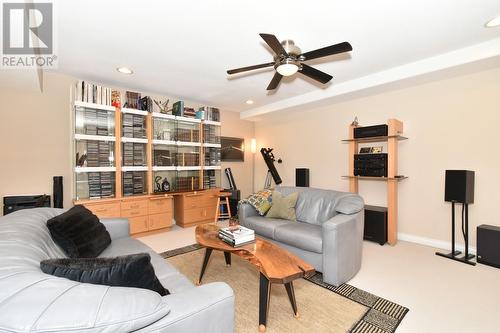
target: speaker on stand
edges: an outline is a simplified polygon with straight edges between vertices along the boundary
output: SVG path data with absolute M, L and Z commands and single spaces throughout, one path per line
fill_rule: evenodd
M 296 168 L 296 187 L 309 187 L 309 169 L 307 168 Z
M 451 238 L 451 253 L 444 253 L 436 252 L 436 255 L 454 260 L 471 265 L 475 265 L 475 262 L 471 261 L 475 256 L 469 253 L 468 242 L 469 238 L 468 227 L 468 204 L 474 203 L 474 181 L 475 175 L 474 171 L 466 170 L 446 170 L 445 181 L 445 201 L 451 202 L 452 215 Z M 458 257 L 462 252 L 455 250 L 455 203 L 462 203 L 462 226 L 461 228 L 465 243 L 464 256 L 462 257 Z
M 53 179 L 53 196 L 54 208 L 63 208 L 63 177 L 61 176 L 54 176 Z

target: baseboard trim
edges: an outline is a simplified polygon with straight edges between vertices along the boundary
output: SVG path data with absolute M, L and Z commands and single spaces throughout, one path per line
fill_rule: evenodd
M 398 240 L 410 242 L 435 248 L 446 250 L 451 252 L 451 242 L 444 241 L 435 239 L 418 236 L 410 234 L 402 233 L 398 233 Z M 457 251 L 464 251 L 465 247 L 463 243 L 456 243 L 455 246 Z M 476 247 L 469 246 L 469 253 L 476 254 Z

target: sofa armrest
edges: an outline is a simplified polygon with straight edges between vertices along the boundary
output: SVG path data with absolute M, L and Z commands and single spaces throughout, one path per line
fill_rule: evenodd
M 107 230 L 110 234 L 111 239 L 117 239 L 121 238 L 128 237 L 130 236 L 129 227 L 129 223 L 128 219 L 124 218 L 103 218 L 99 220 L 105 225 L 105 226 Z
M 196 287 L 174 294 L 168 295 L 164 297 L 170 309 L 170 313 L 156 322 L 136 332 L 180 333 L 190 332 L 191 333 L 234 333 L 234 312 L 235 308 L 233 291 L 226 283 L 220 282 L 216 282 Z
M 323 237 L 323 281 L 337 286 L 348 281 L 359 271 L 361 264 L 364 223 L 364 210 L 354 214 L 349 215 L 343 214 L 338 214 L 326 222 L 322 225 Z
M 238 217 L 240 220 L 244 220 L 246 218 L 253 216 L 259 216 L 258 212 L 254 207 L 247 203 L 241 203 L 238 208 Z

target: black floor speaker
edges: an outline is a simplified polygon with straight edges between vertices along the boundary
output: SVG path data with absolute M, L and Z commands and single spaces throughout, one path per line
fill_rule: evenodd
M 387 241 L 387 209 L 388 208 L 384 207 L 365 205 L 364 237 L 365 240 L 367 240 L 379 243 L 380 245 L 384 245 Z
M 54 208 L 63 208 L 63 177 L 61 176 L 54 176 L 53 179 L 53 198 Z
M 481 225 L 477 227 L 477 262 L 483 264 L 489 265 L 495 267 L 500 268 L 500 227 L 489 225 Z
M 296 187 L 309 187 L 309 169 L 307 168 L 296 168 Z

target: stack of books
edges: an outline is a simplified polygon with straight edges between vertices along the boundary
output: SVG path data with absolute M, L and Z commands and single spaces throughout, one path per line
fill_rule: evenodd
M 228 227 L 219 229 L 219 233 L 218 235 L 221 240 L 232 246 L 237 247 L 245 245 L 251 243 L 255 242 L 255 235 L 254 230 L 241 226 L 232 226 Z

